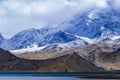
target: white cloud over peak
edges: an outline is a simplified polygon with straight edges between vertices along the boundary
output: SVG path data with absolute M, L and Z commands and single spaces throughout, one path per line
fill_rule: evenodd
M 116 8 L 120 8 L 120 0 L 113 0 L 113 6 Z
M 69 17 L 73 16 L 74 14 L 78 12 L 82 12 L 84 10 L 92 7 L 96 7 L 103 8 L 107 7 L 107 5 L 106 0 L 1 0 L 0 3 L 0 32 L 2 32 L 5 36 L 10 37 L 17 33 L 18 32 L 24 29 L 32 28 L 32 27 L 36 28 L 40 28 L 44 26 L 45 25 L 49 24 L 53 25 L 59 23 L 63 21 Z

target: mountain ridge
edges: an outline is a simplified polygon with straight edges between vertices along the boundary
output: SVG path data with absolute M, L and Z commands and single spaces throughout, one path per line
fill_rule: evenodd
M 76 14 L 73 18 L 68 19 L 68 21 L 64 21 L 64 22 L 60 24 L 55 27 L 52 27 L 48 25 L 47 27 L 44 27 L 40 29 L 34 29 L 34 28 L 22 31 L 18 33 L 10 39 L 4 41 L 3 39 L 2 41 L 4 42 L 0 44 L 0 46 L 1 48 L 9 50 L 14 50 L 26 48 L 35 44 L 39 47 L 44 46 L 49 44 L 60 43 L 67 43 L 73 41 L 75 41 L 79 39 L 81 40 L 81 42 L 89 43 L 90 39 L 93 42 L 111 42 L 111 43 L 116 41 L 120 38 L 120 21 L 120 10 L 118 9 L 114 9 L 111 4 L 110 5 L 109 3 L 107 8 L 93 8 L 89 10 L 87 10 L 80 14 L 81 13 Z M 89 40 L 85 40 L 85 38 L 88 38 Z M 81 37 L 84 37 L 84 39 L 79 38 Z M 9 45 L 7 46 L 5 48 L 5 45 Z M 1 42 L 1 38 L 0 41 Z M 115 40 L 116 38 L 117 40 Z

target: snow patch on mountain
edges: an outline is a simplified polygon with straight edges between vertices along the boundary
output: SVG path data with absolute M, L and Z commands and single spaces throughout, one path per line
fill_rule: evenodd
M 101 27 L 101 31 L 102 33 L 100 37 L 103 38 L 108 38 L 115 39 L 120 35 L 116 32 L 112 31 L 111 30 L 104 27 Z
M 40 51 L 47 46 L 43 46 L 41 47 L 29 47 L 24 49 L 14 50 L 10 50 L 10 52 L 17 55 L 25 53 L 29 53 L 33 52 Z
M 40 29 L 36 29 L 32 28 L 32 29 L 25 30 L 20 32 L 14 36 L 10 39 L 4 40 L 0 46 L 2 48 L 6 50 L 17 50 L 26 48 L 34 46 L 35 43 L 38 47 L 44 46 L 49 44 L 60 43 L 66 43 L 71 41 L 80 40 L 80 38 L 76 36 L 66 32 L 62 31 L 56 31 L 55 29 L 55 32 L 52 28 L 52 30 L 48 28 L 46 29 L 44 28 Z
M 84 46 L 88 44 L 89 43 L 82 41 L 84 40 L 74 40 L 76 41 L 66 42 L 68 43 L 64 43 L 58 44 L 60 43 L 51 44 L 43 49 L 41 50 L 43 51 L 56 50 L 60 51 L 58 50 L 64 50 L 77 47 Z
M 73 41 L 66 43 L 59 43 L 49 44 L 44 46 L 38 47 L 36 46 L 24 49 L 16 50 L 10 50 L 10 52 L 16 55 L 27 53 L 32 53 L 38 52 L 42 51 L 40 52 L 49 51 L 55 50 L 58 51 L 64 50 L 62 51 L 73 48 L 87 45 L 89 43 L 82 41 L 84 40 L 75 40 L 77 41 Z

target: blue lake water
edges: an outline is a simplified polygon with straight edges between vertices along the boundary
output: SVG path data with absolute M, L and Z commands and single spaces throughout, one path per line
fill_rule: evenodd
M 26 76 L 0 76 L 0 80 L 99 80 L 97 79 L 87 79 L 81 78 L 67 77 L 40 77 Z M 101 80 L 107 80 L 105 79 L 98 79 Z M 113 80 L 115 79 L 110 79 Z M 109 78 L 108 80 L 110 80 Z

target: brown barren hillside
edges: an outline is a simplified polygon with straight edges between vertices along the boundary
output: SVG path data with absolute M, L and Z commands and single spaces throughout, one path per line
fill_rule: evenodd
M 119 71 L 120 69 L 120 45 L 116 44 L 102 43 L 95 43 L 97 44 L 92 44 L 82 47 L 74 48 L 67 50 L 62 51 L 64 50 L 62 50 L 58 52 L 56 51 L 52 52 L 52 51 L 43 52 L 43 54 L 40 50 L 37 54 L 36 52 L 34 53 L 35 52 L 28 54 L 30 53 L 25 53 L 18 55 L 16 55 L 16 56 L 27 59 L 38 60 L 44 60 L 58 57 L 71 54 L 72 53 L 76 52 L 78 55 L 86 60 L 90 61 L 90 62 L 98 67 L 102 67 L 103 68 L 107 71 Z
M 3 72 L 28 72 L 32 71 L 33 72 L 37 71 L 38 72 L 100 72 L 105 70 L 102 69 L 97 67 L 89 61 L 81 57 L 76 53 L 67 54 L 59 57 L 43 60 L 31 60 L 27 59 L 19 58 L 15 56 L 9 52 L 2 49 L 0 49 L 0 71 Z

